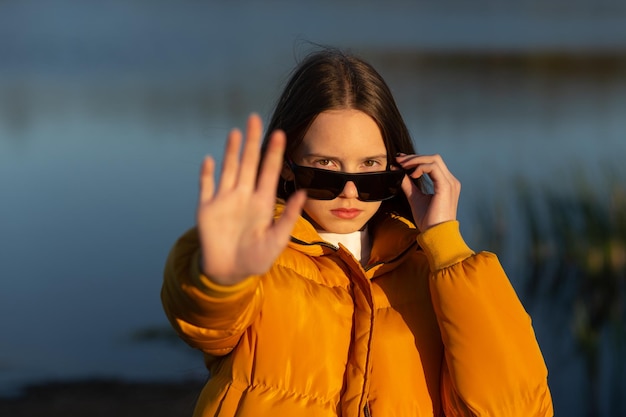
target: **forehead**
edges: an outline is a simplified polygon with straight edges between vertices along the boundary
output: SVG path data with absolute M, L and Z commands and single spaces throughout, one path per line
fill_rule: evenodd
M 314 154 L 318 155 L 342 157 L 353 156 L 353 157 L 386 154 L 386 148 L 379 127 L 371 117 L 361 111 L 352 109 L 343 109 L 322 112 L 315 119 L 305 134 L 302 142 L 297 151 L 300 155 Z

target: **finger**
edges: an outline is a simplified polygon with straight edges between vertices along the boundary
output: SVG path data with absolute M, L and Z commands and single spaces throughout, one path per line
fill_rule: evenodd
M 396 161 L 405 169 L 409 169 L 414 168 L 420 164 L 431 163 L 436 159 L 436 155 L 415 155 L 398 154 L 396 157 Z
M 425 163 L 425 158 L 422 156 L 415 155 L 397 154 L 396 157 L 396 162 L 405 170 L 407 175 L 415 178 L 413 175 L 420 162 Z
M 419 165 L 411 176 L 415 178 L 427 174 L 431 181 L 433 189 L 432 190 L 435 195 L 445 195 L 454 194 L 458 195 L 460 192 L 460 182 L 448 171 L 435 162 L 430 164 L 423 164 Z
M 259 116 L 253 113 L 248 119 L 247 125 L 246 140 L 243 150 L 239 175 L 238 184 L 253 189 L 255 185 L 258 167 L 260 150 L 260 144 L 262 133 L 262 122 Z
M 263 159 L 261 171 L 259 174 L 258 189 L 260 193 L 269 195 L 270 194 L 275 196 L 278 182 L 283 163 L 283 158 L 286 141 L 285 133 L 281 131 L 276 131 L 271 134 L 267 148 Z
M 237 180 L 239 168 L 239 155 L 242 139 L 242 133 L 238 129 L 234 129 L 229 132 L 223 161 L 219 187 L 219 191 L 229 190 L 234 186 Z
M 288 239 L 296 222 L 300 216 L 303 207 L 307 197 L 305 191 L 300 190 L 290 196 L 280 217 L 273 226 L 273 230 L 277 239 L 279 240 L 284 239 L 285 243 Z
M 414 167 L 414 168 L 410 175 L 411 178 L 419 178 L 424 174 L 428 174 L 429 176 L 433 175 L 434 171 L 438 171 L 439 170 L 436 164 L 432 163 L 423 163 Z M 437 177 L 437 174 L 434 174 L 435 177 Z M 434 182 L 437 179 L 433 179 Z
M 445 166 L 445 163 L 440 155 L 436 154 L 430 155 L 417 155 L 397 154 L 395 160 L 403 166 L 408 165 L 413 166 L 418 164 L 429 163 L 437 163 Z
M 409 199 L 415 192 L 420 192 L 421 194 L 421 190 L 412 179 L 413 178 L 406 174 L 402 181 L 401 186 L 402 190 Z
M 434 183 L 441 182 L 455 183 L 457 180 L 451 173 L 440 155 L 434 154 L 436 155 L 402 155 L 397 157 L 397 160 L 404 169 L 410 171 L 410 176 L 413 178 L 418 178 L 427 173 Z
M 214 173 L 215 169 L 215 162 L 211 156 L 207 156 L 204 160 L 201 168 L 199 190 L 199 201 L 201 205 L 209 201 L 213 198 L 215 187 Z

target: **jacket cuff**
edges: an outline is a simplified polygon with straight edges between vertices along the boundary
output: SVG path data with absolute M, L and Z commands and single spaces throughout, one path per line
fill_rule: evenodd
M 212 298 L 227 298 L 234 295 L 249 292 L 254 292 L 260 278 L 260 276 L 251 276 L 236 284 L 232 285 L 223 285 L 213 282 L 208 276 L 204 275 L 200 268 L 200 254 L 198 250 L 193 257 L 191 267 L 191 275 L 194 285 L 202 291 L 206 295 Z
M 446 268 L 462 261 L 475 254 L 468 246 L 463 239 L 460 233 L 458 221 L 449 221 L 437 225 L 430 228 L 418 235 L 417 239 L 420 246 L 426 255 L 432 272 Z

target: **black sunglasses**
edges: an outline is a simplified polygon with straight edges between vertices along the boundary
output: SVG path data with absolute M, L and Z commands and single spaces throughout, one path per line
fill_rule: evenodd
M 342 192 L 347 182 L 352 181 L 355 185 L 358 192 L 358 199 L 365 202 L 383 201 L 391 198 L 401 192 L 401 183 L 406 173 L 403 169 L 361 173 L 349 173 L 297 165 L 292 162 L 288 162 L 295 176 L 295 189 L 305 189 L 309 198 L 320 200 L 331 200 L 337 198 Z

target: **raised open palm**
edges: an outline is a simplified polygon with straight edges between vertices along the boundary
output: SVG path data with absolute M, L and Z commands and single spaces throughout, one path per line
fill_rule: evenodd
M 205 159 L 200 177 L 200 191 L 197 215 L 197 222 L 202 250 L 202 271 L 214 282 L 224 285 L 234 285 L 249 276 L 266 272 L 287 244 L 294 225 L 300 213 L 306 197 L 305 192 L 297 192 L 289 200 L 280 218 L 274 222 L 273 216 L 276 199 L 276 189 L 282 165 L 286 137 L 282 131 L 273 131 L 259 172 L 262 121 L 257 115 L 251 115 L 248 120 L 245 141 L 241 132 L 236 129 L 229 132 L 219 184 L 215 185 L 215 160 L 210 156 Z

